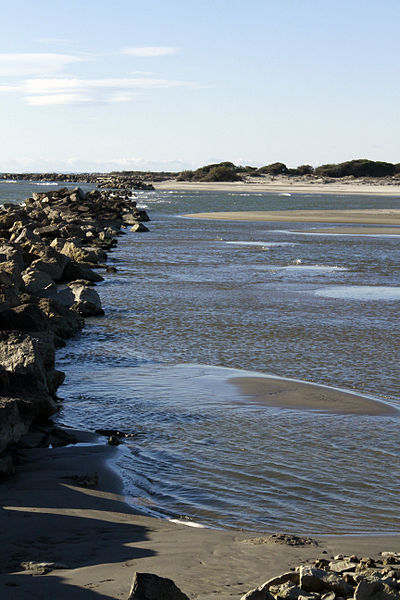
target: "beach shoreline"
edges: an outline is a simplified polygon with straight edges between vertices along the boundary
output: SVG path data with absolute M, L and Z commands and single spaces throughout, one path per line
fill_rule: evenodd
M 330 557 L 339 553 L 377 556 L 380 551 L 400 551 L 400 534 L 354 536 L 350 535 L 315 536 L 318 545 L 307 543 L 297 546 L 273 542 L 269 534 L 249 532 L 195 528 L 141 515 L 128 505 L 122 493 L 122 481 L 109 464 L 119 450 L 98 442 L 96 435 L 75 431 L 81 444 L 60 448 L 27 450 L 15 477 L 3 483 L 0 525 L 2 533 L 0 587 L 0 596 L 20 600 L 30 597 L 88 600 L 94 598 L 127 598 L 134 572 L 151 572 L 172 579 L 189 597 L 203 600 L 237 598 L 268 579 L 300 564 L 325 556 Z M 55 563 L 46 574 L 39 574 L 35 563 Z M 25 570 L 19 566 L 25 562 Z

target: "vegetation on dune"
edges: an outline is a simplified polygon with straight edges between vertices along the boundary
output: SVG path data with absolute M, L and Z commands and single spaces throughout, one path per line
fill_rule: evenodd
M 222 181 L 222 182 L 237 181 L 242 180 L 238 174 L 238 168 L 232 162 L 221 162 L 223 163 L 212 164 L 201 167 L 194 171 L 182 171 L 177 178 L 178 181 L 194 181 L 215 182 Z
M 382 177 L 393 176 L 396 172 L 396 165 L 388 162 L 377 161 L 373 161 L 366 159 L 358 159 L 336 164 L 327 164 L 317 167 L 314 172 L 316 175 L 337 178 L 349 176 L 358 177 Z
M 364 159 L 356 159 L 336 164 L 325 164 L 315 168 L 311 165 L 307 164 L 300 165 L 295 168 L 288 168 L 283 162 L 277 162 L 266 165 L 259 168 L 248 165 L 244 166 L 237 166 L 230 162 L 223 162 L 204 166 L 194 170 L 188 170 L 180 172 L 177 177 L 177 181 L 190 181 L 219 182 L 240 181 L 242 176 L 259 177 L 264 175 L 277 176 L 281 175 L 292 176 L 310 176 L 335 178 L 352 177 L 356 178 L 365 177 L 400 177 L 400 163 L 394 164 L 387 162 Z

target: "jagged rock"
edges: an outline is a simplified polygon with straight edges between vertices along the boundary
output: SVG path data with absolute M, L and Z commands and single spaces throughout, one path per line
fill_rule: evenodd
M 49 329 L 49 324 L 47 318 L 37 305 L 31 304 L 22 304 L 1 313 L 0 314 L 0 330 L 16 330 L 24 332 L 30 332 L 43 331 Z
M 128 600 L 190 600 L 175 584 L 171 579 L 166 578 L 150 573 L 143 573 L 135 572 Z
M 23 257 L 23 251 L 19 247 L 9 244 L 0 244 L 0 261 L 3 262 L 11 261 L 16 263 L 21 271 L 25 268 Z
M 300 587 L 304 590 L 310 592 L 315 592 L 319 593 L 325 590 L 333 590 L 337 596 L 345 597 L 352 594 L 353 590 L 352 586 L 348 584 L 345 580 L 335 573 L 325 571 L 321 569 L 318 569 L 306 566 L 307 567 L 301 567 L 300 572 Z
M 103 281 L 103 277 L 91 269 L 87 263 L 78 263 L 74 261 L 70 261 L 66 266 L 63 272 L 62 277 L 62 281 L 67 282 L 74 281 L 80 279 L 86 280 L 92 282 L 98 282 Z
M 64 339 L 72 336 L 82 329 L 84 322 L 82 317 L 75 312 L 69 309 L 51 298 L 43 298 L 39 300 L 39 307 L 47 317 L 49 320 L 49 329 L 59 337 Z
M 27 243 L 39 243 L 42 241 L 40 236 L 34 234 L 32 230 L 25 226 L 22 230 L 17 231 L 11 235 L 10 240 L 12 242 L 23 245 Z
M 333 561 L 329 563 L 329 569 L 339 574 L 346 573 L 344 572 L 354 571 L 356 568 L 358 563 L 351 562 L 347 560 L 336 560 L 338 561 Z
M 400 600 L 400 593 L 396 590 L 386 584 L 379 581 L 371 582 L 363 579 L 358 585 L 354 593 L 354 600 Z
M 258 587 L 246 593 L 241 600 L 274 600 L 274 596 L 269 590 L 273 588 L 279 588 L 282 586 L 289 584 L 287 590 L 289 590 L 289 586 L 294 590 L 293 595 L 288 591 L 288 595 L 283 596 L 286 598 L 297 598 L 301 595 L 306 595 L 306 592 L 297 587 L 300 580 L 299 572 L 291 571 L 268 580 Z M 296 594 L 299 589 L 300 592 Z
M 11 259 L 6 261 L 0 262 L 0 283 L 7 286 L 12 287 L 18 291 L 19 291 L 24 284 L 21 274 L 21 270 L 16 260 Z
M 39 227 L 34 229 L 33 232 L 34 234 L 40 236 L 38 237 L 49 239 L 53 239 L 57 237 L 59 233 L 59 228 L 55 225 L 46 225 L 48 226 Z
M 66 569 L 69 567 L 63 563 L 49 562 L 45 562 L 27 561 L 20 564 L 21 568 L 26 571 L 29 571 L 31 575 L 35 576 L 40 575 L 44 575 L 54 570 L 59 569 Z
M 263 590 L 260 588 L 256 588 L 252 590 L 251 590 L 241 597 L 241 600 L 275 600 L 273 595 L 271 594 L 270 594 L 268 590 Z
M 72 283 L 67 287 L 57 294 L 57 301 L 63 304 L 63 305 L 71 308 L 83 316 L 103 315 L 104 313 L 98 293 L 91 287 Z
M 144 224 L 140 222 L 141 223 L 136 223 L 136 224 L 132 226 L 130 230 L 133 232 L 149 232 L 149 230 Z
M 49 295 L 56 291 L 56 288 L 53 279 L 46 272 L 36 270 L 30 267 L 22 273 L 22 278 L 24 282 L 26 291 L 31 294 L 38 295 Z
M 32 269 L 37 270 L 43 272 L 47 274 L 55 281 L 59 281 L 62 277 L 66 266 L 69 261 L 69 259 L 63 255 L 59 254 L 58 258 L 52 257 L 44 258 L 40 258 L 33 261 L 30 266 Z
M 30 424 L 29 419 L 24 419 L 23 415 L 20 411 L 18 399 L 6 397 L 0 397 L 0 453 L 10 444 L 19 440 L 22 436 L 27 431 Z

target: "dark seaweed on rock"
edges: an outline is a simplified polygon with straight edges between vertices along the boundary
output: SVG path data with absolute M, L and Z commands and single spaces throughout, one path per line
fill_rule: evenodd
M 64 380 L 64 374 L 55 368 L 55 349 L 66 344 L 64 340 L 76 334 L 84 326 L 84 317 L 104 314 L 98 294 L 92 285 L 103 279 L 95 268 L 106 268 L 107 252 L 116 245 L 116 236 L 122 233 L 121 228 L 130 225 L 136 226 L 149 219 L 147 213 L 136 208 L 136 202 L 130 198 L 130 190 L 118 193 L 96 190 L 85 193 L 79 188 L 69 189 L 65 187 L 46 193 L 35 193 L 21 205 L 5 204 L 0 210 L 0 476 L 14 472 L 13 448 L 33 427 L 37 429 L 58 411 L 60 405 L 57 390 Z M 53 431 L 40 436 L 40 446 L 52 438 L 52 444 L 70 443 L 72 437 L 62 434 L 53 426 Z

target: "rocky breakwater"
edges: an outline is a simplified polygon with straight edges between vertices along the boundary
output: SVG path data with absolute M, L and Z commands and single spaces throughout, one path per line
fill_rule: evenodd
M 55 427 L 49 419 L 59 410 L 61 404 L 56 392 L 64 379 L 64 374 L 55 368 L 55 350 L 65 345 L 65 340 L 79 332 L 84 325 L 84 317 L 103 314 L 99 296 L 93 286 L 104 278 L 96 271 L 100 268 L 114 270 L 105 264 L 107 253 L 117 244 L 116 237 L 123 233 L 122 228 L 131 224 L 134 231 L 141 231 L 142 222 L 150 220 L 145 211 L 137 209 L 136 202 L 125 195 L 96 190 L 86 193 L 79 188 L 72 189 L 63 188 L 46 193 L 35 193 L 21 205 L 5 204 L 0 209 L 0 460 L 0 476 L 11 474 L 14 470 L 18 446 L 61 445 L 73 440 L 69 435 Z

